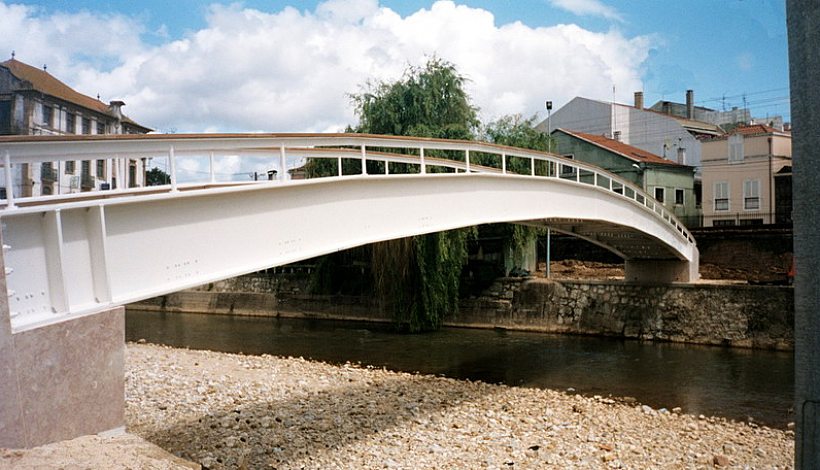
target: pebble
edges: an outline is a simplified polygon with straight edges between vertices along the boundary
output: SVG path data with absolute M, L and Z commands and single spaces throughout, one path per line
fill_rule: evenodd
M 126 423 L 129 431 L 167 450 L 210 469 L 251 468 L 303 469 L 348 468 L 581 468 L 702 468 L 707 467 L 792 468 L 795 433 L 718 418 L 688 415 L 673 407 L 674 419 L 667 412 L 613 398 L 587 397 L 568 391 L 519 388 L 416 374 L 399 373 L 349 364 L 338 366 L 296 358 L 239 355 L 129 343 L 126 348 Z

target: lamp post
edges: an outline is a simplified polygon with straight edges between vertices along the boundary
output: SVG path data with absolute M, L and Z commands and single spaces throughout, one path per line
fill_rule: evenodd
M 547 227 L 546 242 L 546 277 L 549 278 L 550 276 L 550 270 L 551 256 L 550 249 L 551 235 L 549 226 Z M 544 103 L 548 113 L 548 153 L 551 153 L 551 123 L 550 119 L 551 117 L 552 101 L 548 100 Z M 557 173 L 557 167 L 556 169 L 556 175 Z
M 547 118 L 548 126 L 548 152 L 551 153 L 551 123 L 550 119 L 551 117 L 552 101 L 547 100 L 545 103 L 545 106 L 547 110 L 548 114 L 548 120 Z

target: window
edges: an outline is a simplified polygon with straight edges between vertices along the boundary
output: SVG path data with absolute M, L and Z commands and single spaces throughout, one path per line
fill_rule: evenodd
M 744 210 L 760 210 L 760 180 L 744 180 Z
M 82 118 L 81 124 L 81 128 L 82 134 L 86 135 L 91 134 L 91 120 L 88 118 Z
M 69 133 L 75 133 L 76 131 L 76 115 L 75 115 L 71 113 L 67 113 L 66 116 L 66 132 Z
M 743 136 L 739 134 L 734 134 L 728 137 L 729 155 L 729 162 L 732 163 L 742 162 L 744 158 Z
M 105 125 L 103 122 L 97 121 L 96 126 L 96 132 L 98 135 L 105 134 Z
M 654 190 L 654 196 L 657 201 L 661 203 L 664 203 L 665 199 L 665 188 L 663 187 L 655 187 Z
M 734 226 L 736 222 L 732 219 L 717 219 L 713 221 L 713 226 L 717 227 Z
M 744 226 L 752 226 L 763 225 L 763 219 L 761 218 L 757 218 L 755 219 L 740 219 L 739 221 L 739 225 Z
M 714 183 L 714 211 L 729 211 L 729 183 L 724 181 Z
M 684 205 L 684 190 L 676 187 L 675 192 L 675 204 L 678 205 Z
M 53 122 L 54 112 L 53 108 L 44 104 L 42 106 L 42 120 L 44 125 L 51 127 L 53 126 Z
M 65 164 L 65 174 L 72 175 L 75 173 L 75 161 L 66 161 Z
M 97 161 L 96 159 L 96 174 L 97 178 L 105 178 L 106 168 L 106 161 L 102 159 L 98 159 Z
M 561 167 L 561 174 L 564 175 L 574 175 L 575 173 L 575 169 L 574 167 L 562 164 Z M 571 160 L 575 159 L 573 154 L 567 154 L 562 156 L 567 159 Z

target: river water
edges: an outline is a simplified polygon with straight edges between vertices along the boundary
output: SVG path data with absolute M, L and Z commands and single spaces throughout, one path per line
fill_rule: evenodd
M 583 394 L 633 398 L 654 408 L 681 407 L 685 413 L 711 415 L 741 420 L 750 419 L 770 426 L 785 427 L 792 418 L 794 371 L 793 353 L 738 349 L 496 330 L 445 328 L 436 332 L 414 335 L 396 334 L 385 324 L 336 321 L 150 312 L 128 309 L 126 316 L 126 339 L 195 349 L 302 357 L 338 364 L 349 361 L 398 371 L 417 372 L 517 386 L 573 390 Z

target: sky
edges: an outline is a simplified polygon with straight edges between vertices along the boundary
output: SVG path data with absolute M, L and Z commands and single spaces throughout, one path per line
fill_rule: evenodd
M 647 107 L 661 99 L 684 102 L 686 89 L 694 89 L 696 104 L 719 110 L 748 106 L 756 117 L 780 115 L 789 121 L 789 90 L 784 0 L 441 0 L 207 1 L 185 0 L 0 0 L 0 61 L 12 56 L 33 66 L 47 65 L 50 73 L 86 95 L 126 102 L 125 112 L 135 121 L 161 132 L 336 132 L 358 121 L 349 97 L 374 83 L 396 81 L 409 66 L 421 66 L 432 56 L 451 62 L 467 80 L 466 88 L 485 123 L 510 114 L 546 118 L 545 100 L 553 101 L 555 111 L 575 96 L 632 104 L 634 91 L 643 90 Z

